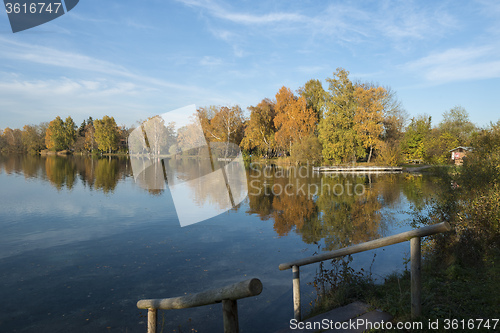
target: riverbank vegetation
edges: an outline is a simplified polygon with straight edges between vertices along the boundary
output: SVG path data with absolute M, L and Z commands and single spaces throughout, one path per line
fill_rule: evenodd
M 449 222 L 453 231 L 429 237 L 423 241 L 424 262 L 422 270 L 423 289 L 422 293 L 423 309 L 422 317 L 415 319 L 424 322 L 449 319 L 463 320 L 497 318 L 500 305 L 500 295 L 496 292 L 500 281 L 500 122 L 476 133 L 472 139 L 472 143 L 476 148 L 471 156 L 465 160 L 463 166 L 435 170 L 441 180 L 441 189 L 422 206 L 412 206 L 412 227 L 419 227 L 445 221 Z M 350 257 L 333 263 L 333 269 L 321 269 L 314 282 L 319 291 L 329 290 L 326 294 L 318 298 L 314 312 L 319 312 L 360 299 L 395 316 L 394 321 L 410 321 L 410 275 L 407 269 L 401 274 L 394 274 L 386 278 L 383 284 L 375 284 L 369 269 L 357 272 L 349 266 Z M 441 325 L 441 331 L 445 331 Z
M 273 98 L 265 98 L 255 106 L 250 106 L 246 114 L 238 105 L 200 107 L 197 111 L 206 139 L 212 142 L 229 142 L 239 145 L 247 158 L 268 160 L 273 159 L 286 160 L 286 163 L 332 164 L 364 162 L 388 165 L 400 165 L 406 162 L 424 162 L 434 164 L 446 164 L 451 162 L 449 150 L 459 146 L 470 146 L 473 142 L 473 137 L 481 132 L 469 119 L 467 111 L 458 105 L 443 113 L 443 120 L 434 127 L 431 117 L 423 114 L 410 118 L 392 88 L 365 82 L 352 82 L 346 69 L 338 68 L 331 78 L 326 78 L 329 87 L 325 90 L 319 80 L 311 79 L 294 93 L 290 88 L 283 86 Z M 0 131 L 0 152 L 20 152 L 37 153 L 46 149 L 54 151 L 67 150 L 79 153 L 126 153 L 128 149 L 128 137 L 135 127 L 118 126 L 113 117 L 105 116 L 101 119 L 87 118 L 78 128 L 70 116 L 63 121 L 59 116 L 49 122 L 36 125 L 26 125 L 21 129 L 6 128 Z M 162 119 L 159 117 L 150 117 L 147 121 Z M 186 133 L 173 133 L 179 138 Z

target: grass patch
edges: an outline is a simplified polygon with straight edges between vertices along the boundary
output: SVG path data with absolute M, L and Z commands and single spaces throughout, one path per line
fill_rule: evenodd
M 458 264 L 453 264 L 447 267 L 438 267 L 429 261 L 424 262 L 422 272 L 422 316 L 414 321 L 421 321 L 424 325 L 424 332 L 449 332 L 444 327 L 444 319 L 466 320 L 473 319 L 489 319 L 498 318 L 500 306 L 500 296 L 497 291 L 500 284 L 500 251 L 496 251 L 493 255 L 485 256 L 480 263 L 474 267 L 464 267 Z M 382 284 L 375 284 L 369 273 L 361 272 L 347 271 L 343 268 L 335 272 L 341 276 L 350 276 L 346 279 L 340 278 L 337 284 L 317 300 L 313 309 L 307 318 L 350 303 L 357 300 L 365 302 L 394 316 L 393 323 L 411 321 L 411 280 L 409 271 L 388 276 Z M 426 328 L 427 322 L 439 319 L 441 328 L 436 330 Z M 500 330 L 500 321 L 495 330 Z M 389 332 L 401 332 L 401 330 L 393 330 Z

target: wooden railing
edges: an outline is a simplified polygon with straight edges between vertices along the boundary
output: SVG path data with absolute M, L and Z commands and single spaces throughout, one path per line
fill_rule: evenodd
M 382 247 L 410 240 L 411 271 L 411 311 L 412 319 L 421 315 L 421 256 L 420 239 L 423 237 L 452 230 L 450 226 L 447 222 L 437 224 L 382 238 L 359 244 L 352 246 L 297 260 L 279 265 L 279 270 L 286 270 L 292 268 L 293 276 L 293 291 L 294 319 L 301 321 L 300 295 L 300 274 L 299 267 L 306 265 L 357 253 Z
M 157 312 L 158 309 L 168 310 L 173 309 L 181 309 L 201 306 L 218 303 L 222 302 L 224 329 L 224 333 L 235 333 L 239 332 L 237 305 L 236 301 L 239 299 L 258 295 L 262 292 L 263 286 L 259 279 L 254 278 L 227 286 L 202 292 L 195 294 L 179 297 L 160 299 L 148 299 L 138 301 L 137 306 L 140 309 L 148 309 L 148 333 L 155 333 L 157 324 L 156 322 Z

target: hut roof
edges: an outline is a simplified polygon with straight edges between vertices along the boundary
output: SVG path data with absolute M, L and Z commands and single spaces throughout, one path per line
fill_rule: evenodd
M 452 152 L 459 149 L 462 149 L 466 151 L 471 151 L 474 149 L 471 147 L 466 147 L 460 146 L 458 147 L 457 147 L 451 150 L 448 151 L 451 152 Z

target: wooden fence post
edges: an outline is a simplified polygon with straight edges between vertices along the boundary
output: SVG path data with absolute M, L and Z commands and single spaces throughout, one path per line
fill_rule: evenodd
M 239 331 L 238 315 L 237 308 L 237 300 L 222 300 L 223 313 L 224 333 L 238 333 Z
M 421 237 L 415 237 L 410 239 L 411 265 L 411 316 L 413 319 L 420 316 L 422 311 L 421 310 Z
M 293 279 L 293 293 L 294 313 L 294 317 L 297 321 L 301 321 L 301 315 L 300 294 L 300 275 L 299 266 L 294 266 L 292 267 Z
M 157 321 L 157 309 L 153 308 L 149 308 L 148 311 L 148 333 L 156 333 Z

